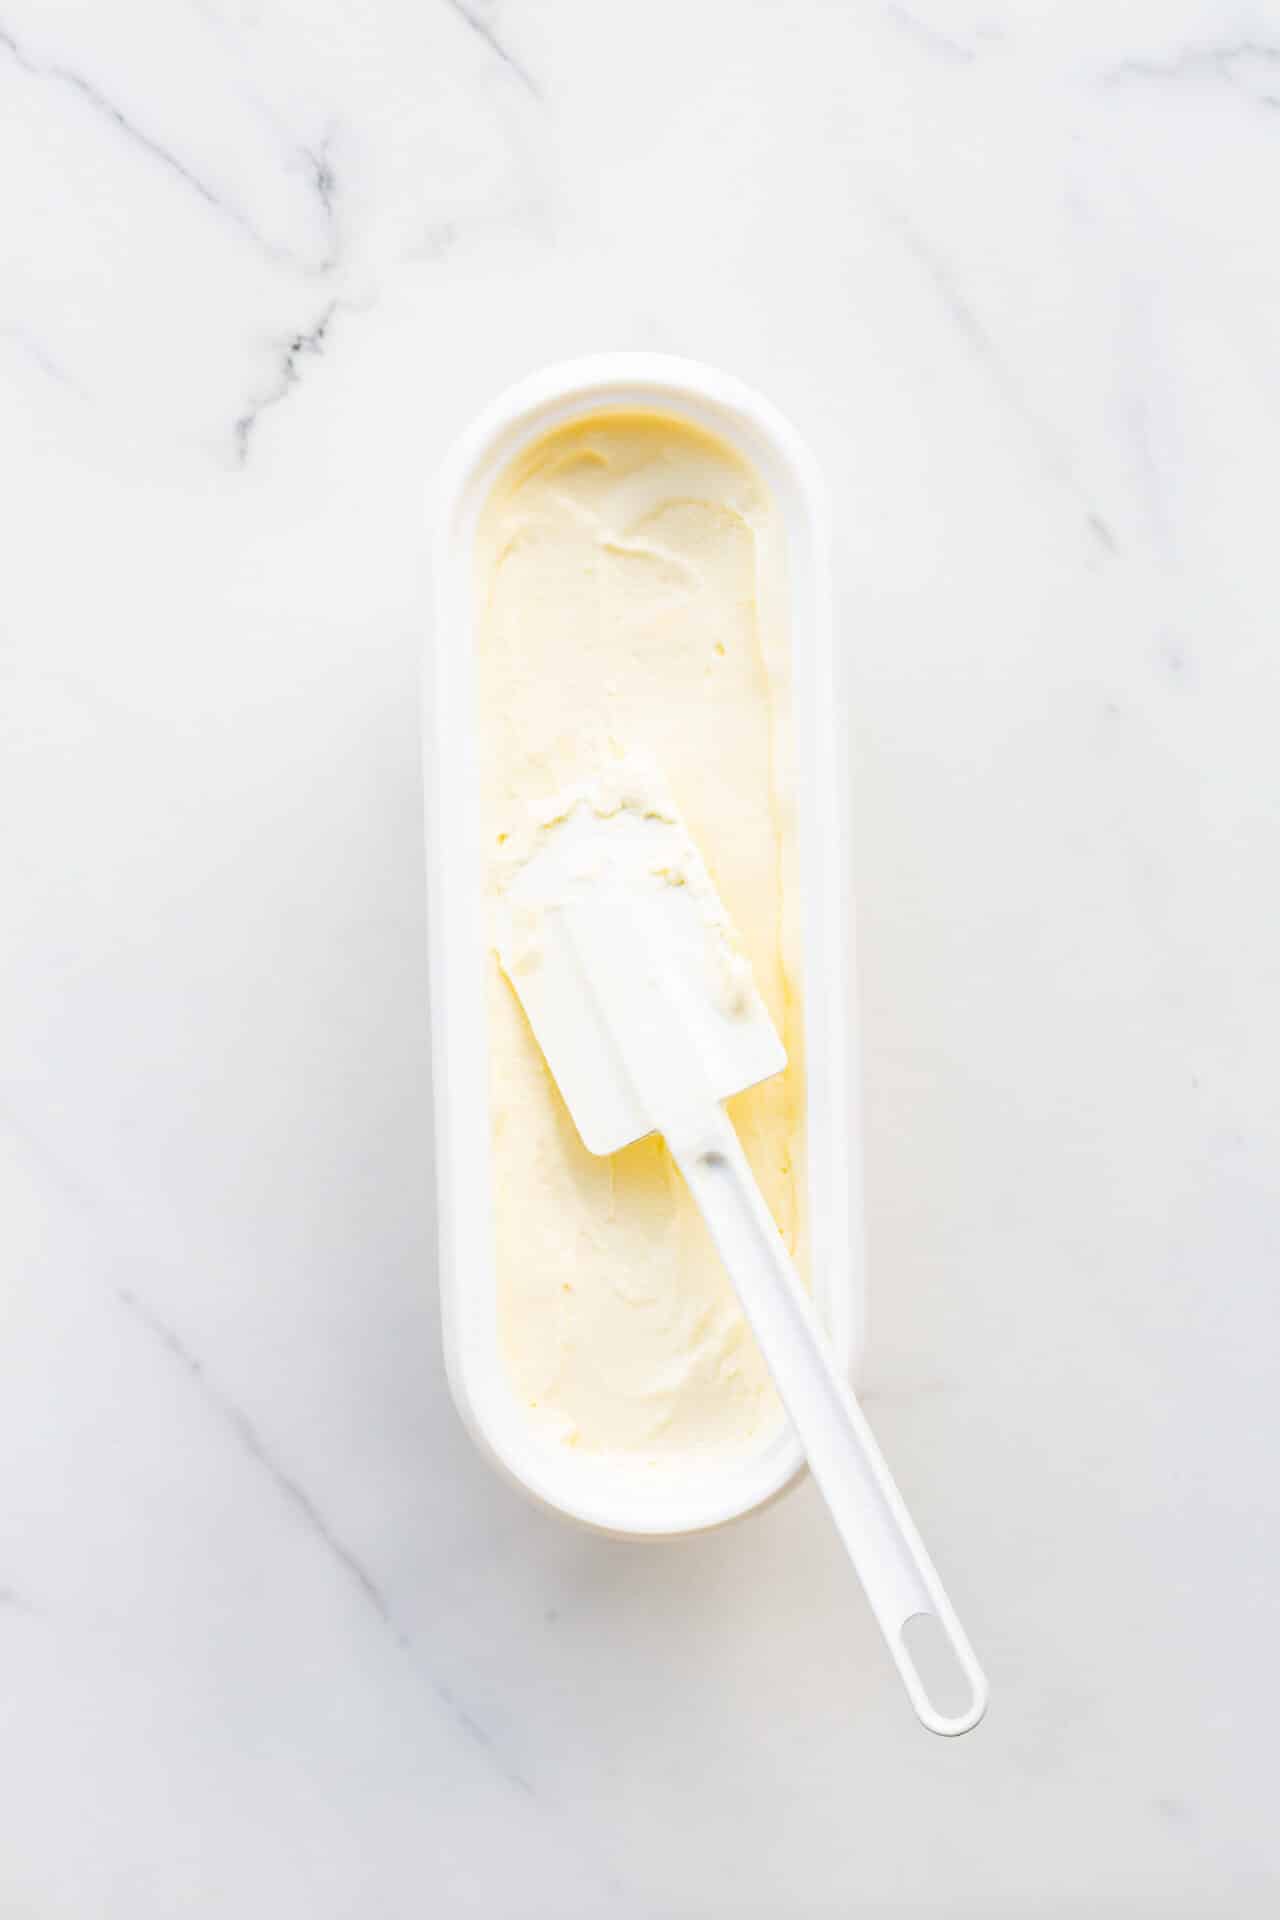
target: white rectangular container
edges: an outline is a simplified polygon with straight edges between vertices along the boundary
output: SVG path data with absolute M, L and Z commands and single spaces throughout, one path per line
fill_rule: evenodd
M 646 409 L 686 420 L 723 438 L 753 465 L 770 491 L 785 524 L 802 904 L 809 1238 L 814 1295 L 837 1351 L 852 1367 L 860 1351 L 864 1299 L 859 1141 L 850 1092 L 852 983 L 845 938 L 843 798 L 836 744 L 827 515 L 813 461 L 787 422 L 750 390 L 715 370 L 658 355 L 622 353 L 548 368 L 505 394 L 481 415 L 451 452 L 442 471 L 434 528 L 435 631 L 426 656 L 424 744 L 439 1264 L 446 1364 L 458 1410 L 482 1450 L 529 1494 L 585 1524 L 628 1537 L 674 1536 L 715 1526 L 762 1505 L 794 1481 L 804 1462 L 788 1425 L 751 1452 L 664 1468 L 567 1449 L 540 1434 L 510 1390 L 500 1349 L 493 1244 L 484 966 L 485 946 L 475 690 L 474 544 L 479 513 L 498 474 L 526 443 L 567 422 L 601 411 Z

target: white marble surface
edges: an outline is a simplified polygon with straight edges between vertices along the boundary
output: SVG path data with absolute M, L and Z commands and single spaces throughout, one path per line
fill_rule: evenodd
M 1280 1888 L 1274 1781 L 1280 972 L 1276 444 L 1280 427 L 1280 4 L 1108 4 L 519 0 L 4 0 L 0 7 L 0 485 L 3 489 L 3 1335 L 0 1344 L 0 1912 L 6 1920 L 281 1920 L 912 1915 L 1270 1916 Z M 417 688 L 425 609 L 423 494 L 447 438 L 498 386 L 549 358 L 623 345 L 714 359 L 769 391 L 814 442 L 836 496 L 866 1061 L 873 1413 L 993 1678 L 990 1719 L 966 1742 L 934 1743 L 914 1726 L 810 1490 L 728 1534 L 663 1550 L 598 1542 L 527 1508 L 476 1457 L 445 1396 L 434 1298 Z

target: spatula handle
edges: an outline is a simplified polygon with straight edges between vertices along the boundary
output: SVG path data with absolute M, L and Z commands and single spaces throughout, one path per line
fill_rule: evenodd
M 988 1685 L 854 1394 L 838 1370 L 815 1313 L 727 1116 L 717 1107 L 715 1124 L 688 1146 L 670 1144 L 721 1255 L 816 1480 L 835 1521 L 919 1719 L 933 1733 L 955 1736 L 978 1724 L 987 1706 Z M 969 1703 L 962 1711 L 946 1713 L 937 1708 L 904 1633 L 909 1623 L 922 1615 L 933 1621 L 969 1689 Z

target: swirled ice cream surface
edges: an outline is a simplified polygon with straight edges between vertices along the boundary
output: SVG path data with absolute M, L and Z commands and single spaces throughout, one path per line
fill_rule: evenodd
M 675 418 L 649 413 L 600 413 L 553 431 L 517 455 L 495 485 L 481 515 L 476 543 L 477 667 L 483 813 L 491 920 L 511 930 L 509 894 L 533 850 L 577 815 L 632 813 L 678 824 L 665 884 L 703 886 L 725 924 L 710 924 L 712 951 L 722 954 L 726 1006 L 752 976 L 788 1052 L 787 1071 L 735 1097 L 729 1108 L 767 1200 L 795 1256 L 804 1264 L 804 1103 L 785 552 L 779 517 L 758 475 L 728 444 Z M 507 977 L 489 953 L 488 1022 L 494 1240 L 502 1353 L 514 1393 L 547 1438 L 557 1444 L 663 1464 L 751 1447 L 776 1430 L 782 1416 L 773 1389 L 705 1228 L 661 1140 L 652 1136 L 602 1160 L 583 1147 Z

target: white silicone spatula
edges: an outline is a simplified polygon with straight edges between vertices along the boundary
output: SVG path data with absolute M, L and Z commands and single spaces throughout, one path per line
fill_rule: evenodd
M 540 835 L 504 894 L 498 952 L 584 1143 L 593 1154 L 609 1154 L 654 1131 L 662 1134 L 708 1225 L 816 1480 L 845 1544 L 918 1717 L 935 1734 L 958 1735 L 975 1727 L 987 1707 L 988 1685 L 853 1392 L 834 1363 L 823 1331 L 721 1101 L 784 1068 L 787 1060 L 702 863 L 671 805 L 611 799 L 605 808 L 587 796 L 567 806 Z

